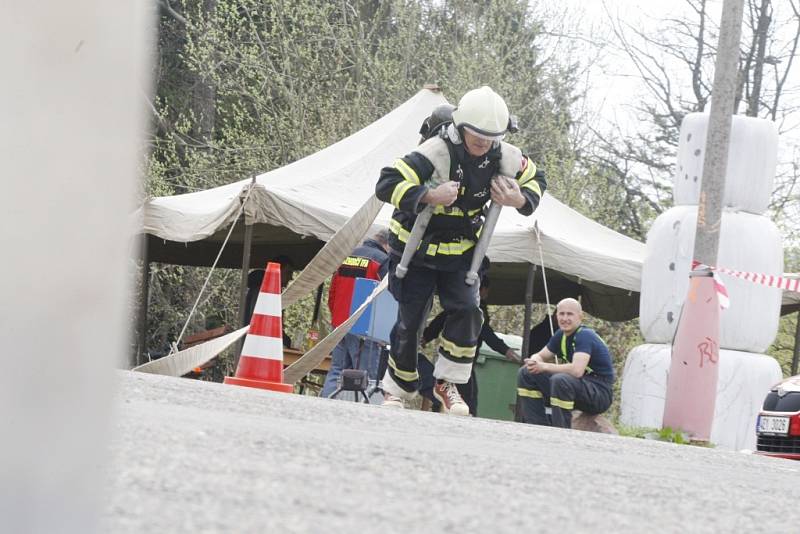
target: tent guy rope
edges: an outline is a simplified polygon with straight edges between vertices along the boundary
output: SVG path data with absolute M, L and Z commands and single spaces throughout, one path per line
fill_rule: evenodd
M 254 188 L 252 184 L 247 186 L 247 192 L 241 204 L 226 236 L 200 290 L 192 308 L 182 328 L 178 337 L 171 347 L 170 354 L 177 352 L 176 348 L 179 344 L 196 310 L 204 292 L 225 248 L 236 225 L 236 223 L 239 219 Z

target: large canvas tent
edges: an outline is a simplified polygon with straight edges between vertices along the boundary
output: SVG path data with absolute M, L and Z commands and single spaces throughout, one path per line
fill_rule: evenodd
M 358 132 L 312 155 L 257 177 L 245 209 L 245 224 L 253 224 L 250 267 L 262 267 L 269 258 L 284 254 L 302 267 L 372 196 L 380 169 L 417 146 L 419 125 L 434 107 L 447 101 L 436 88 L 425 88 L 394 110 Z M 550 302 L 566 296 L 582 296 L 585 309 L 598 317 L 616 321 L 638 316 L 640 277 L 645 245 L 588 219 L 547 194 L 532 217 L 523 217 L 510 207 L 503 210 L 488 252 L 492 262 L 492 304 L 523 303 L 530 264 L 544 265 Z M 191 194 L 150 199 L 141 207 L 142 232 L 147 234 L 148 261 L 193 265 L 211 265 L 237 214 L 251 179 Z M 220 267 L 241 267 L 245 225 L 239 220 L 219 261 Z M 392 206 L 385 205 L 375 220 L 373 229 L 388 226 Z M 540 269 L 534 284 L 534 301 L 544 302 L 545 294 Z

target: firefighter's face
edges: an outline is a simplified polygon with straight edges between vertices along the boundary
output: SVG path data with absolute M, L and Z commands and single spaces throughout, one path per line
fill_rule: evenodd
M 557 319 L 559 328 L 567 335 L 572 334 L 581 324 L 583 316 L 582 310 L 580 304 L 574 299 L 569 298 L 561 301 L 557 307 Z
M 464 131 L 464 142 L 466 150 L 471 156 L 476 157 L 485 155 L 492 147 L 492 140 L 477 136 L 466 129 Z

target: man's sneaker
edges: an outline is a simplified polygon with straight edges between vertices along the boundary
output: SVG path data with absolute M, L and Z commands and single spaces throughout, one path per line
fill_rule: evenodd
M 392 395 L 386 392 L 384 396 L 384 401 L 382 406 L 392 408 L 396 408 L 403 409 L 405 406 L 404 400 L 400 397 Z
M 469 408 L 463 400 L 459 393 L 455 384 L 445 381 L 435 383 L 433 390 L 434 396 L 441 402 L 444 413 L 455 415 L 465 416 L 469 416 Z

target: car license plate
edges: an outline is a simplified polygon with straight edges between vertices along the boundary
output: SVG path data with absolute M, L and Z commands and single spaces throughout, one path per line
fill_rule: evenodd
M 772 416 L 760 415 L 758 421 L 758 432 L 760 433 L 777 434 L 784 435 L 788 434 L 789 426 L 789 417 Z

